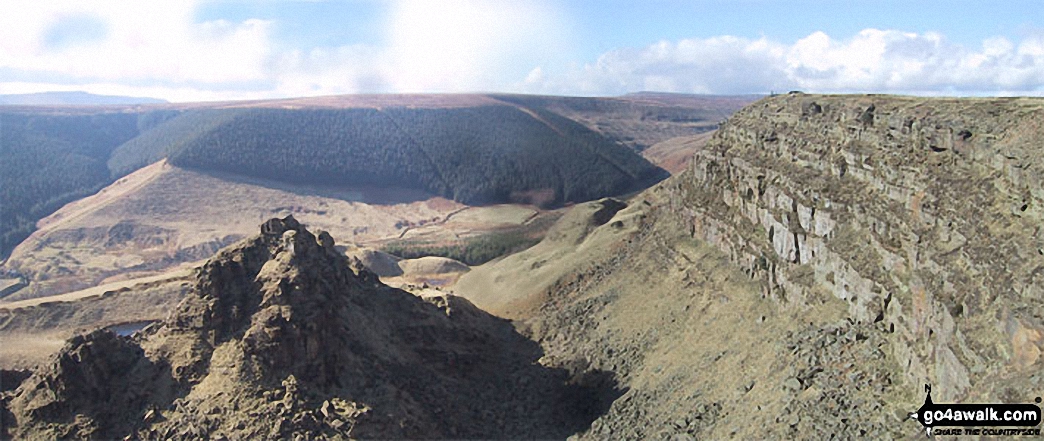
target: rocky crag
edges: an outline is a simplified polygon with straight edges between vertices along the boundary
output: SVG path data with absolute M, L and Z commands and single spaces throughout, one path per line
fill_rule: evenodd
M 935 402 L 1032 402 L 1043 393 L 1041 355 L 1044 344 L 1044 240 L 1041 224 L 1044 99 L 933 99 L 885 96 L 824 96 L 795 93 L 763 99 L 733 115 L 695 157 L 690 169 L 632 199 L 626 208 L 583 204 L 566 217 L 613 208 L 577 230 L 576 240 L 555 246 L 552 233 L 540 245 L 464 276 L 458 290 L 484 308 L 519 320 L 550 358 L 584 359 L 595 368 L 613 372 L 626 392 L 580 436 L 593 439 L 786 438 L 815 439 L 863 437 L 889 439 L 917 436 L 923 428 L 905 416 L 923 403 L 923 384 L 932 383 Z M 515 287 L 497 281 L 539 272 L 553 276 L 548 281 Z
M 623 392 L 579 439 L 818 439 L 864 437 L 887 440 L 920 433 L 920 425 L 906 419 L 906 413 L 918 407 L 916 389 L 908 385 L 889 349 L 888 335 L 872 323 L 852 320 L 843 301 L 825 292 L 810 293 L 799 306 L 764 294 L 764 287 L 715 246 L 691 237 L 689 219 L 681 214 L 678 193 L 667 184 L 644 194 L 624 208 L 607 200 L 580 205 L 558 223 L 574 220 L 577 226 L 558 238 L 552 233 L 538 246 L 505 259 L 494 267 L 473 269 L 458 288 L 469 298 L 476 279 L 494 280 L 505 267 L 525 268 L 522 273 L 557 266 L 555 280 L 544 288 L 494 286 L 511 299 L 474 296 L 477 305 L 519 319 L 520 327 L 544 348 L 546 360 L 583 360 L 594 369 L 613 372 Z M 587 222 L 574 214 L 587 214 Z
M 2 396 L 5 435 L 17 438 L 276 439 L 297 438 L 562 438 L 584 429 L 619 395 L 609 374 L 566 362 L 558 369 L 535 363 L 542 355 L 540 347 L 518 334 L 509 322 L 488 315 L 461 298 L 445 295 L 422 298 L 381 284 L 376 276 L 337 252 L 329 233 L 312 234 L 291 217 L 266 221 L 261 234 L 223 250 L 198 270 L 194 289 L 165 321 L 150 326 L 130 338 L 99 331 L 75 337 L 47 364 Z
M 691 234 L 718 247 L 762 285 L 765 295 L 787 304 L 800 305 L 817 292 L 826 292 L 846 302 L 851 320 L 872 324 L 888 341 L 888 348 L 908 384 L 933 383 L 939 399 L 1029 401 L 1025 385 L 1041 385 L 1040 355 L 1044 339 L 1044 234 L 1041 230 L 1044 195 L 1043 99 L 932 99 L 880 96 L 816 96 L 797 93 L 766 99 L 734 115 L 694 161 L 689 176 L 675 183 L 676 201 L 690 220 Z
M 878 96 L 816 96 L 797 93 L 767 98 L 735 114 L 694 158 L 690 169 L 625 202 L 608 199 L 576 205 L 535 247 L 468 271 L 454 288 L 492 313 L 515 320 L 511 325 L 449 295 L 422 299 L 380 285 L 372 275 L 330 251 L 328 234 L 314 237 L 289 220 L 271 221 L 262 235 L 220 253 L 201 269 L 195 290 L 170 318 L 129 341 L 98 332 L 72 341 L 54 362 L 2 396 L 13 436 L 47 438 L 67 436 L 170 438 L 323 437 L 485 437 L 621 439 L 910 438 L 923 436 L 922 427 L 906 416 L 923 402 L 922 384 L 931 382 L 936 402 L 1031 402 L 1042 394 L 1041 350 L 1044 339 L 1041 147 L 1044 101 L 1037 99 L 933 99 Z

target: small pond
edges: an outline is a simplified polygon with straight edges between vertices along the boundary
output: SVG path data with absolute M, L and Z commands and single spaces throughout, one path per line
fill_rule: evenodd
M 157 322 L 154 320 L 150 320 L 146 321 L 140 321 L 116 324 L 106 327 L 106 329 L 120 336 L 129 336 L 151 324 Z

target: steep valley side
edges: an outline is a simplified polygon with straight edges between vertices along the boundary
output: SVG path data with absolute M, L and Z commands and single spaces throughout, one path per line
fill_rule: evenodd
M 27 285 L 0 300 L 0 309 L 10 302 L 56 295 L 109 283 L 166 273 L 186 264 L 198 263 L 220 249 L 252 233 L 260 221 L 269 216 L 292 214 L 312 226 L 326 229 L 353 246 L 376 247 L 393 240 L 436 244 L 521 227 L 552 212 L 528 205 L 469 206 L 415 190 L 399 188 L 297 186 L 218 173 L 205 173 L 179 168 L 162 161 L 134 172 L 94 195 L 67 205 L 40 222 L 40 228 L 14 250 L 2 268 L 24 276 Z
M 57 105 L 11 105 L 0 107 L 0 143 L 5 159 L 0 165 L 1 202 L 6 208 L 0 215 L 0 258 L 6 257 L 12 249 L 34 231 L 35 223 L 67 203 L 93 193 L 132 172 L 165 159 L 188 168 L 226 172 L 289 183 L 340 186 L 399 186 L 432 193 L 463 203 L 497 203 L 526 201 L 539 205 L 556 205 L 642 189 L 668 175 L 637 153 L 668 138 L 710 131 L 725 116 L 755 98 L 684 95 L 598 98 L 470 94 L 433 94 L 429 95 L 348 95 L 255 101 L 163 104 Z
M 153 276 L 181 263 L 197 262 L 250 233 L 256 223 L 272 215 L 292 214 L 354 243 L 374 244 L 398 235 L 405 247 L 443 247 L 512 222 L 481 221 L 475 226 L 445 224 L 450 217 L 475 212 L 523 210 L 541 216 L 550 206 L 640 190 L 668 175 L 657 163 L 678 170 L 700 143 L 670 142 L 669 138 L 712 131 L 720 119 L 755 98 L 652 94 L 607 98 L 461 94 L 457 95 L 353 95 L 237 103 L 198 103 L 100 107 L 14 106 L 1 109 L 5 127 L 3 145 L 9 160 L 2 162 L 3 210 L 0 231 L 0 298 L 14 300 L 67 293 L 114 281 Z M 526 244 L 540 227 L 524 230 Z M 68 170 L 90 170 L 89 176 L 80 176 Z
M 813 433 L 861 434 L 877 438 L 896 438 L 918 426 L 904 426 L 905 408 L 916 405 L 915 393 L 902 387 L 898 364 L 886 350 L 886 339 L 879 326 L 849 320 L 844 302 L 824 292 L 800 306 L 787 305 L 765 295 L 760 285 L 710 243 L 693 238 L 671 200 L 677 195 L 664 183 L 621 206 L 603 201 L 581 205 L 565 216 L 540 245 L 465 273 L 453 290 L 480 307 L 515 320 L 528 336 L 541 344 L 545 352 L 543 363 L 554 366 L 567 361 L 614 373 L 624 393 L 581 435 L 583 439 L 636 439 L 686 437 L 721 439 L 778 437 L 806 438 Z
M 524 322 L 551 358 L 564 353 L 618 374 L 626 392 L 585 434 L 593 438 L 616 437 L 813 437 L 813 433 L 892 438 L 909 436 L 922 428 L 905 415 L 920 406 L 922 384 L 931 383 L 937 402 L 1031 402 L 1042 393 L 1040 356 L 1044 343 L 1040 172 L 1042 101 L 1037 99 L 929 99 L 880 96 L 824 96 L 792 94 L 759 101 L 734 115 L 696 156 L 689 170 L 645 192 L 609 219 L 594 220 L 598 206 L 586 209 L 595 228 L 556 245 L 549 238 L 532 249 L 472 270 L 457 284 L 457 292 L 492 312 Z
M 923 428 L 906 415 L 922 405 L 924 384 L 931 384 L 936 402 L 1028 403 L 1042 395 L 1044 336 L 1044 235 L 1041 231 L 1044 99 L 936 99 L 884 96 L 829 96 L 794 93 L 763 99 L 734 114 L 695 155 L 686 170 L 626 200 L 609 198 L 578 204 L 563 214 L 536 246 L 464 271 L 443 260 L 410 263 L 430 271 L 454 271 L 453 296 L 434 289 L 412 294 L 388 287 L 333 245 L 330 233 L 310 234 L 292 218 L 270 220 L 259 235 L 222 251 L 196 272 L 195 284 L 172 316 L 128 340 L 99 334 L 78 338 L 1 401 L 18 418 L 17 434 L 105 434 L 91 421 L 115 421 L 116 434 L 180 439 L 216 435 L 257 437 L 330 436 L 536 437 L 593 439 L 908 438 L 923 436 Z M 116 416 L 92 410 L 78 389 L 56 396 L 48 388 L 83 373 L 67 360 L 110 345 L 116 358 L 88 357 L 104 373 L 123 369 L 160 392 L 112 395 L 133 404 L 133 412 Z M 411 266 L 377 252 L 358 254 L 391 276 Z M 88 418 L 48 425 L 78 411 Z M 508 218 L 528 217 L 515 208 Z

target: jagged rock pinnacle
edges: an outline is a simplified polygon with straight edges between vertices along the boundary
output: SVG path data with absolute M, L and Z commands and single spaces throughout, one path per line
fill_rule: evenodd
M 615 397 L 611 381 L 589 386 L 571 379 L 571 372 L 540 366 L 540 347 L 516 333 L 510 323 L 488 315 L 461 298 L 447 296 L 422 299 L 380 283 L 377 278 L 335 250 L 333 237 L 323 231 L 316 237 L 292 217 L 265 221 L 259 234 L 220 251 L 197 270 L 194 288 L 167 320 L 130 339 L 101 331 L 72 339 L 51 364 L 38 371 L 11 394 L 9 408 L 18 425 L 9 433 L 16 438 L 142 438 L 155 439 L 328 437 L 562 438 L 581 429 L 594 418 L 590 411 Z

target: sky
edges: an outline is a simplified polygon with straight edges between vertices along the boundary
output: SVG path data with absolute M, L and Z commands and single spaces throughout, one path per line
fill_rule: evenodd
M 162 98 L 174 102 L 277 98 L 360 93 L 434 93 L 499 92 L 587 96 L 610 96 L 642 91 L 712 94 L 764 94 L 794 90 L 819 93 L 883 93 L 960 96 L 1044 95 L 1044 2 L 1037 0 L 948 1 L 894 0 L 642 0 L 418 0 L 96 1 L 4 0 L 0 5 L 0 94 L 75 90 L 100 94 Z

